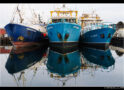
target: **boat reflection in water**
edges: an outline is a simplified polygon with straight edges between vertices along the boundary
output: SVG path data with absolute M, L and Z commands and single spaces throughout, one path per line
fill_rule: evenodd
M 110 49 L 105 50 L 104 52 L 104 50 L 89 48 L 82 48 L 81 51 L 83 55 L 84 56 L 82 57 L 86 59 L 83 59 L 83 60 L 87 59 L 85 60 L 88 61 L 90 63 L 89 66 L 93 66 L 94 64 L 94 68 L 101 68 L 105 70 L 105 68 L 108 72 L 108 70 L 112 70 L 114 67 L 115 60 L 114 59 L 111 53 Z
M 61 53 L 55 52 L 57 51 L 50 50 L 49 52 L 47 64 L 48 71 L 50 72 L 50 77 L 62 82 L 64 87 L 65 83 L 65 82 L 71 78 L 75 77 L 77 76 L 81 66 L 80 55 L 80 54 L 78 50 L 71 52 L 67 53 L 67 52 L 63 54 Z
M 33 49 L 29 48 L 21 49 L 12 49 L 12 50 L 6 63 L 5 68 L 7 69 L 8 73 L 12 75 L 14 78 L 18 87 L 19 83 L 19 81 L 21 81 L 22 79 L 23 85 L 24 87 L 25 77 L 26 76 L 24 76 L 27 71 L 29 71 L 33 70 L 35 75 L 37 70 L 39 68 L 44 61 L 46 57 L 46 55 L 47 47 L 42 47 L 44 48 L 38 47 L 34 47 Z M 33 74 L 32 76 L 34 76 Z

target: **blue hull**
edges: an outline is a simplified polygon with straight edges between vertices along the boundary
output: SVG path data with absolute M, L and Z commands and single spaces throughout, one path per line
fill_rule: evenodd
M 61 21 L 60 23 L 56 23 L 50 24 L 47 26 L 48 36 L 50 42 L 58 42 L 56 43 L 65 42 L 78 42 L 79 40 L 80 34 L 81 26 L 77 24 L 65 22 L 62 23 Z
M 81 40 L 82 44 L 83 43 L 93 44 L 91 43 L 98 44 L 99 43 L 104 44 L 108 43 L 109 44 L 111 40 L 113 35 L 115 32 L 115 30 L 111 28 L 101 28 L 103 29 L 98 29 L 89 31 L 83 34 Z
M 48 57 L 47 66 L 48 70 L 52 73 L 55 73 L 60 75 L 63 76 L 70 74 L 72 74 L 78 71 L 80 68 L 81 67 L 80 54 L 78 51 L 76 51 L 69 53 L 63 54 L 55 52 L 51 50 L 50 49 Z
M 12 23 L 8 24 L 5 26 L 5 29 L 8 35 L 11 39 L 13 42 L 23 41 L 24 42 L 40 42 L 45 39 L 47 39 L 47 37 L 44 37 L 42 32 L 36 30 L 32 28 L 17 24 L 10 24 Z M 23 37 L 23 40 L 20 40 L 19 37 Z

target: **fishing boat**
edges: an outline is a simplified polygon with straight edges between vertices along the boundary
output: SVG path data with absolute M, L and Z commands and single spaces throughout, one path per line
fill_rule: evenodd
M 82 28 L 80 41 L 82 44 L 82 45 L 94 47 L 100 47 L 98 48 L 108 49 L 108 47 L 112 38 L 113 34 L 115 33 L 116 29 L 115 25 L 110 22 L 102 22 L 101 18 L 93 11 L 91 14 L 82 14 L 81 19 L 81 24 Z
M 50 12 L 51 13 L 51 17 L 50 22 L 47 27 L 48 36 L 51 48 L 52 47 L 59 48 L 64 47 L 64 48 L 76 46 L 78 45 L 78 43 L 80 35 L 81 26 L 78 23 L 78 19 L 77 17 L 78 11 L 72 10 L 70 10 L 65 7 L 65 5 L 63 5 L 63 7 Z
M 33 45 L 37 45 L 42 42 L 45 41 L 49 40 L 48 39 L 47 34 L 46 36 L 46 32 L 45 25 L 43 23 L 39 23 L 41 22 L 40 15 L 39 15 L 34 12 L 31 13 L 31 15 L 33 15 L 31 19 L 30 17 L 30 19 L 24 16 L 24 14 L 23 10 L 19 9 L 22 7 L 19 8 L 20 5 L 17 5 L 17 6 L 11 21 L 10 22 L 10 23 L 5 26 L 5 29 L 7 33 L 10 38 L 11 41 L 14 46 L 20 46 L 20 47 Z M 18 18 L 15 17 L 19 16 L 18 17 Z M 16 23 L 14 22 L 17 21 Z

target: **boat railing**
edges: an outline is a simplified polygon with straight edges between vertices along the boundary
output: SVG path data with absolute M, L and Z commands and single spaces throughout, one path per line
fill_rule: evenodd
M 50 18 L 47 22 L 47 24 L 57 23 L 62 22 L 66 22 L 79 24 L 80 26 L 80 20 L 77 20 L 77 23 L 75 18 L 75 20 L 70 20 L 72 19 L 68 20 L 70 19 L 61 19 L 55 22 L 51 22 Z
M 102 22 L 104 26 L 103 28 L 109 28 L 116 29 L 116 25 L 111 22 Z
M 91 30 L 93 30 L 105 28 L 111 28 L 115 30 L 116 30 L 116 26 L 114 24 L 110 24 L 100 23 L 101 24 L 89 25 L 85 26 L 83 29 L 83 33 L 87 32 Z

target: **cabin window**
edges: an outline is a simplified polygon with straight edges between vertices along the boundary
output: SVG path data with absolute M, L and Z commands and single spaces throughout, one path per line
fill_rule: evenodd
M 69 22 L 71 22 L 71 19 L 69 19 Z
M 61 19 L 58 19 L 58 22 L 61 22 Z
M 52 19 L 52 21 L 53 23 L 64 22 L 76 23 L 76 19 Z
M 69 22 L 72 23 L 76 23 L 76 19 L 69 19 Z
M 54 23 L 57 23 L 57 19 L 52 19 L 53 24 Z
M 55 23 L 62 22 L 62 19 L 52 19 L 52 22 Z
M 76 23 L 76 19 L 73 19 L 74 23 Z
M 66 22 L 69 22 L 69 19 L 65 19 Z

